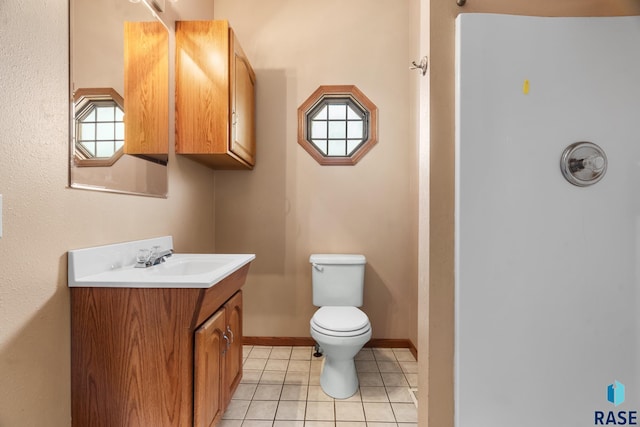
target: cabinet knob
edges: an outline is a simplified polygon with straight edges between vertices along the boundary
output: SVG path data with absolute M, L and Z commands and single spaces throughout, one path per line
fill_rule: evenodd
M 231 339 L 231 343 L 235 342 L 234 341 L 234 335 L 231 329 L 230 328 L 229 324 L 227 327 L 227 331 L 230 335 Z

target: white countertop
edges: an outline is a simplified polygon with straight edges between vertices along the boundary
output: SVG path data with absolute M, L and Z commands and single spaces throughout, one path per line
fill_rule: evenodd
M 174 254 L 166 258 L 166 262 L 153 266 L 142 268 L 135 268 L 135 254 L 139 249 L 157 246 L 164 250 L 172 247 L 172 237 L 143 240 L 69 251 L 68 256 L 68 287 L 75 287 L 157 288 L 208 288 L 214 285 L 255 259 L 255 254 Z

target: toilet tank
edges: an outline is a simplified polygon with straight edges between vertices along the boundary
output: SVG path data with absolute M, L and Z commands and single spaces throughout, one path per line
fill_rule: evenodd
M 351 306 L 360 307 L 363 303 L 364 275 L 366 260 L 365 255 L 353 254 L 312 254 L 309 261 L 312 265 L 312 282 L 313 306 Z

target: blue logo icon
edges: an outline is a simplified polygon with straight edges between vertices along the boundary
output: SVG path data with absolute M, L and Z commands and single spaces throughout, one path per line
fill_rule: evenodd
M 625 401 L 625 386 L 621 383 L 616 380 L 613 384 L 608 385 L 607 392 L 607 400 L 615 405 L 616 407 L 621 404 Z

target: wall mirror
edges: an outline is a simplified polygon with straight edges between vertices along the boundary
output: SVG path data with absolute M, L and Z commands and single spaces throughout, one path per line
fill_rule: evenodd
M 168 132 L 169 40 L 168 29 L 155 14 L 154 8 L 161 8 L 162 0 L 146 0 L 134 2 L 127 0 L 70 0 L 70 151 L 69 174 L 71 187 L 85 189 L 159 197 L 167 197 Z

